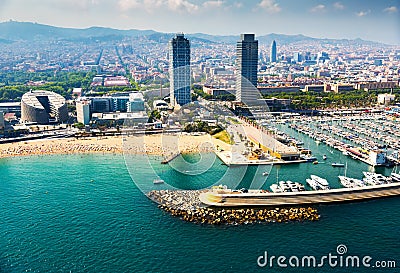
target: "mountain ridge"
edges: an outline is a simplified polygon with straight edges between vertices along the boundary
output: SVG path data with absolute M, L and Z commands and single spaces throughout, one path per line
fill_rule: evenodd
M 93 26 L 88 28 L 72 28 L 60 27 L 43 24 L 28 22 L 6 21 L 8 22 L 0 22 L 0 43 L 10 43 L 18 41 L 53 40 L 71 40 L 88 39 L 103 38 L 119 40 L 128 37 L 144 37 L 157 42 L 164 42 L 172 37 L 173 33 L 158 32 L 153 30 L 146 30 L 132 29 L 124 30 L 106 27 Z M 282 44 L 287 44 L 308 41 L 319 41 L 325 43 L 345 43 L 385 45 L 382 43 L 363 40 L 359 38 L 353 39 L 343 39 L 315 38 L 299 34 L 294 35 L 270 33 L 265 35 L 255 36 L 261 43 L 271 43 L 273 39 Z M 240 35 L 214 35 L 202 33 L 185 33 L 187 37 L 198 41 L 216 43 L 236 43 Z

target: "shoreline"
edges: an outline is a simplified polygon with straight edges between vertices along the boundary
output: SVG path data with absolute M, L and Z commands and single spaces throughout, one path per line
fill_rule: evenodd
M 72 138 L 48 139 L 34 140 L 11 143 L 0 144 L 0 158 L 6 158 L 23 156 L 48 155 L 94 154 L 125 154 L 150 155 L 167 157 L 178 153 L 185 154 L 200 153 L 215 152 L 215 145 L 221 145 L 220 140 L 214 139 L 208 135 L 195 136 L 191 135 L 173 134 L 171 135 L 152 135 L 128 137 L 124 136 L 92 137 L 84 138 L 80 139 Z

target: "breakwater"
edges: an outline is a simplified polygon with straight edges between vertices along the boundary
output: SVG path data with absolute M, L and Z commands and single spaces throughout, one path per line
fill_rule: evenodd
M 159 204 L 160 208 L 174 216 L 179 217 L 183 220 L 201 224 L 224 225 L 236 225 L 269 222 L 309 221 L 314 221 L 319 220 L 319 215 L 316 209 L 309 207 L 294 207 L 288 208 L 284 207 L 270 208 L 245 208 L 237 209 L 209 207 L 205 206 L 199 199 L 199 194 L 206 192 L 205 190 L 189 190 L 175 191 L 163 190 L 155 191 L 148 192 L 148 197 Z

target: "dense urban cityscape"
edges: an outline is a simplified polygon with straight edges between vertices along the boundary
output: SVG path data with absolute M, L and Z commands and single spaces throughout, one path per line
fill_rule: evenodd
M 1 100 L 0 109 L 4 113 L 6 122 L 17 121 L 20 117 L 20 102 L 22 94 L 30 90 L 47 89 L 63 95 L 67 101 L 70 112 L 69 123 L 81 123 L 88 125 L 90 120 L 86 113 L 86 121 L 82 119 L 75 107 L 79 109 L 85 105 L 90 108 L 90 115 L 102 119 L 102 115 L 92 115 L 96 113 L 131 112 L 134 103 L 141 95 L 133 93 L 160 89 L 160 92 L 153 92 L 150 103 L 156 98 L 174 105 L 173 101 L 169 101 L 168 91 L 171 75 L 169 68 L 170 61 L 167 41 L 173 35 L 158 33 L 134 37 L 123 37 L 116 40 L 106 37 L 104 41 L 80 39 L 73 41 L 45 40 L 6 42 L 2 43 L 0 68 L 2 81 L 0 89 Z M 281 43 L 278 38 L 268 44 L 259 42 L 256 51 L 254 77 L 251 81 L 268 101 L 268 106 L 275 111 L 310 110 L 327 108 L 338 109 L 354 106 L 370 107 L 380 103 L 393 105 L 399 89 L 399 77 L 400 51 L 399 47 L 358 40 L 336 40 L 320 42 L 316 39 Z M 192 88 L 193 99 L 199 96 L 209 99 L 241 101 L 240 91 L 234 90 L 238 73 L 235 43 L 219 42 L 193 37 L 190 41 L 186 74 L 189 78 L 183 84 L 188 88 Z M 192 97 L 186 97 L 181 106 L 191 101 Z M 12 134 L 11 126 L 6 134 Z M 139 107 L 135 111 L 146 111 Z M 151 104 L 148 111 L 154 110 Z M 16 21 L 7 24 L 18 24 Z

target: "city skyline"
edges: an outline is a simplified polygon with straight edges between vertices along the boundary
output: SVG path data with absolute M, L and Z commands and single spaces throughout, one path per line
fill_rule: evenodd
M 83 28 L 94 26 L 99 26 L 123 29 L 150 29 L 162 32 L 206 33 L 216 35 L 238 35 L 242 33 L 257 33 L 258 37 L 269 33 L 300 34 L 317 38 L 342 38 L 353 39 L 358 38 L 392 44 L 400 44 L 400 33 L 399 29 L 400 21 L 399 11 L 400 5 L 398 0 L 392 0 L 376 2 L 368 2 L 357 0 L 350 3 L 342 1 L 307 1 L 307 3 L 294 3 L 284 0 L 252 0 L 248 1 L 220 0 L 209 1 L 197 0 L 121 0 L 115 3 L 103 0 L 93 0 L 71 1 L 62 0 L 55 3 L 48 0 L 27 1 L 17 0 L 13 1 L 5 0 L 0 0 L 0 21 L 16 20 L 21 21 L 28 21 L 64 27 Z

